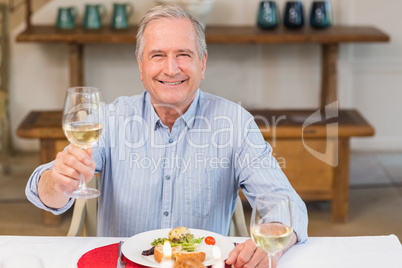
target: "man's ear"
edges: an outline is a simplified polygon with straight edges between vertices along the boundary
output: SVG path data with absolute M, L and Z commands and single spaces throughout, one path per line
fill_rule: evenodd
M 141 79 L 142 82 L 143 80 L 142 68 L 143 66 L 141 60 L 137 57 L 137 63 L 139 68 Z
M 201 77 L 202 81 L 204 78 L 206 67 L 207 56 L 207 52 L 206 52 L 203 58 L 201 63 L 202 65 L 201 73 L 202 73 Z

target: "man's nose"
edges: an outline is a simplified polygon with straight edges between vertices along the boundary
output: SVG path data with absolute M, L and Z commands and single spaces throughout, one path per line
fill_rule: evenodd
M 176 59 L 173 57 L 167 57 L 166 61 L 165 62 L 165 69 L 164 67 L 165 74 L 170 76 L 174 76 L 180 72 L 180 69 Z

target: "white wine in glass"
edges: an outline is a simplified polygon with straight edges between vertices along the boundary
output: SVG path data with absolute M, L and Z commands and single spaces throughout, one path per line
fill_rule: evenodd
M 63 129 L 68 140 L 75 146 L 85 150 L 86 149 L 92 147 L 98 140 L 102 132 L 103 126 L 103 102 L 101 92 L 99 89 L 91 87 L 72 87 L 67 90 L 63 113 Z M 64 193 L 71 198 L 89 199 L 98 197 L 100 193 L 97 189 L 89 188 L 86 187 L 84 176 L 81 173 L 79 187 L 75 190 L 68 190 Z
M 257 196 L 253 207 L 250 226 L 250 230 L 251 236 L 255 244 L 266 252 L 267 252 L 269 260 L 269 268 L 272 268 L 272 259 L 274 254 L 284 249 L 288 244 L 293 233 L 292 220 L 289 197 L 283 194 L 271 193 L 264 193 Z

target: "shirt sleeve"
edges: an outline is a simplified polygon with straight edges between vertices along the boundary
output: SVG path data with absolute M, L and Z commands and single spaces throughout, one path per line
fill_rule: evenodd
M 251 205 L 253 207 L 256 196 L 260 193 L 267 192 L 273 192 L 285 194 L 289 196 L 291 204 L 291 208 L 293 223 L 293 228 L 297 236 L 298 242 L 304 242 L 308 239 L 307 230 L 308 221 L 307 210 L 305 204 L 293 188 L 272 153 L 272 148 L 264 139 L 257 125 L 254 120 L 249 120 L 249 125 L 236 157 L 236 176 L 239 181 L 240 187 Z
M 39 208 L 50 212 L 54 214 L 55 215 L 59 215 L 63 213 L 69 209 L 73 204 L 75 200 L 70 198 L 70 199 L 66 205 L 64 207 L 60 208 L 51 208 L 45 205 L 40 199 L 38 193 L 38 183 L 40 178 L 44 171 L 51 169 L 52 169 L 53 164 L 54 160 L 52 162 L 42 165 L 36 168 L 30 177 L 27 184 L 25 191 L 27 197 L 29 201 Z

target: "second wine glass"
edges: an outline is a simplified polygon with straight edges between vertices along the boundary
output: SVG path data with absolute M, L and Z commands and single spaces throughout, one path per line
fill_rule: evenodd
M 269 260 L 269 268 L 272 268 L 272 259 L 274 254 L 284 249 L 288 244 L 293 233 L 292 220 L 289 197 L 283 194 L 271 193 L 262 193 L 257 196 L 253 207 L 250 226 L 251 236 L 255 244 L 266 252 L 267 252 Z
M 102 132 L 103 126 L 103 102 L 101 92 L 99 89 L 91 87 L 74 87 L 68 89 L 65 100 L 62 123 L 65 134 L 67 138 L 73 145 L 85 150 L 86 149 L 92 147 L 98 140 Z M 66 191 L 65 194 L 72 198 L 88 199 L 98 197 L 101 193 L 96 189 L 86 187 L 84 176 L 80 173 L 80 178 L 79 187 L 75 190 Z

